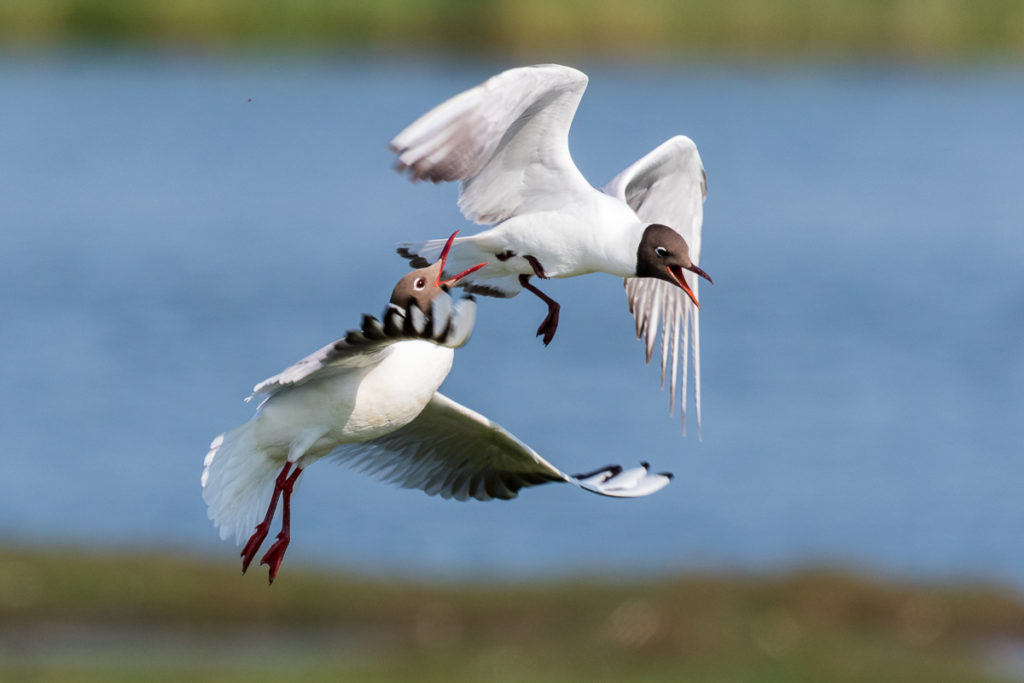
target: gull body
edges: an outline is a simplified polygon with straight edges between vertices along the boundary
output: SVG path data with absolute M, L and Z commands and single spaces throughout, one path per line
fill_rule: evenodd
M 547 278 L 568 278 L 602 271 L 622 278 L 636 275 L 636 253 L 646 226 L 626 204 L 596 191 L 584 200 L 570 201 L 560 208 L 513 216 L 490 229 L 456 242 L 453 258 L 459 258 L 465 249 L 491 255 L 491 262 L 466 284 L 471 292 L 475 283 L 521 274 L 532 276 L 537 274 L 527 256 L 534 256 L 541 265 Z M 510 294 L 518 288 L 518 282 L 515 278 L 510 289 L 502 285 L 502 291 Z M 512 251 L 513 255 L 502 262 L 495 256 Z
M 293 462 L 304 468 L 339 445 L 376 438 L 406 424 L 419 414 L 448 375 L 453 362 L 454 348 L 439 343 L 417 340 L 397 341 L 374 353 L 371 364 L 341 369 L 327 377 L 309 381 L 299 390 L 281 391 L 261 405 L 254 435 L 268 453 L 279 459 L 296 456 Z M 296 443 L 302 444 L 301 450 L 294 447 Z
M 711 280 L 698 266 L 707 178 L 695 143 L 684 135 L 673 137 L 625 169 L 601 190 L 590 185 L 573 163 L 568 149 L 568 131 L 588 78 L 576 69 L 557 65 L 542 65 L 508 70 L 448 100 L 416 120 L 390 142 L 400 167 L 414 179 L 461 182 L 459 206 L 466 218 L 494 227 L 456 240 L 449 256 L 453 268 L 481 261 L 488 264 L 459 283 L 470 292 L 510 298 L 526 288 L 548 303 L 548 314 L 537 331 L 547 345 L 557 329 L 560 306 L 530 282 L 530 278 L 563 278 L 601 272 L 625 278 L 628 305 L 635 317 L 637 335 L 645 340 L 647 362 L 652 356 L 660 325 L 662 341 L 662 380 L 671 369 L 670 397 L 674 406 L 678 375 L 681 368 L 684 427 L 688 356 L 692 347 L 698 426 L 700 421 L 698 276 Z M 397 250 L 415 266 L 427 265 L 445 244 L 443 240 L 403 243 Z
M 471 297 L 454 302 L 446 290 L 474 268 L 441 282 L 447 249 L 434 265 L 409 272 L 396 287 L 382 321 L 364 315 L 362 326 L 254 387 L 252 397 L 264 397 L 253 419 L 213 440 L 201 479 L 207 509 L 222 538 L 249 539 L 242 551 L 244 573 L 269 533 L 279 500 L 283 502 L 282 529 L 261 562 L 270 566 L 270 578 L 273 582 L 290 541 L 290 499 L 299 475 L 325 456 L 405 487 L 448 498 L 485 500 L 514 498 L 522 487 L 561 481 L 604 496 L 633 497 L 651 494 L 668 484 L 671 475 L 650 473 L 646 464 L 628 471 L 612 465 L 584 475 L 566 475 L 497 424 L 437 392 L 452 367 L 454 349 L 466 343 L 472 331 L 476 307 Z

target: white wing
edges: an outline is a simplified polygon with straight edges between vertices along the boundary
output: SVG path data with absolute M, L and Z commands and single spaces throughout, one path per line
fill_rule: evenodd
M 493 224 L 515 214 L 561 207 L 572 195 L 593 191 L 572 161 L 568 146 L 568 130 L 587 83 L 586 75 L 574 69 L 557 65 L 541 65 L 507 70 L 435 107 L 397 135 L 390 143 L 390 149 L 398 155 L 398 170 L 408 170 L 413 179 L 428 179 L 434 182 L 461 180 L 459 207 L 466 217 L 479 223 Z
M 666 224 L 681 234 L 688 244 L 691 260 L 699 265 L 704 200 L 707 192 L 706 176 L 696 145 L 689 137 L 677 136 L 668 140 L 623 171 L 603 188 L 606 193 L 626 201 L 645 222 Z M 700 392 L 699 311 L 681 289 L 667 282 L 649 278 L 625 278 L 625 285 L 630 311 L 635 316 L 637 337 L 645 340 L 647 363 L 652 357 L 660 318 L 662 351 L 661 358 L 662 387 L 670 367 L 670 412 L 674 409 L 680 361 L 682 366 L 681 411 L 684 434 L 685 428 L 689 348 L 693 353 L 693 371 L 698 434 L 701 426 Z M 699 300 L 698 278 L 694 273 L 684 272 L 687 282 Z
M 433 301 L 430 314 L 423 313 L 414 303 L 404 310 L 392 304 L 386 310 L 383 323 L 368 315 L 364 315 L 361 330 L 351 330 L 342 338 L 333 342 L 304 358 L 280 373 L 256 385 L 247 400 L 265 394 L 271 395 L 286 388 L 298 385 L 314 377 L 323 377 L 355 367 L 363 367 L 376 363 L 380 353 L 395 342 L 411 339 L 424 339 L 456 349 L 467 342 L 474 326 L 475 316 L 475 301 L 469 296 L 453 304 L 450 295 L 441 292 Z
M 428 494 L 461 500 L 512 499 L 522 487 L 554 482 L 567 482 L 594 493 L 615 497 L 638 497 L 654 493 L 668 484 L 672 475 L 649 473 L 647 465 L 629 470 L 616 466 L 605 467 L 585 475 L 570 476 L 562 472 L 496 423 L 440 394 L 436 393 L 418 417 L 405 426 L 383 437 L 362 443 L 339 446 L 328 456 L 388 482 L 423 490 Z

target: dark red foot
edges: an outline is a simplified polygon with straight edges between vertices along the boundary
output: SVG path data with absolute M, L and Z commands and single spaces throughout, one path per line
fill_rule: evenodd
M 275 486 L 264 520 L 258 524 L 254 532 L 247 542 L 241 553 L 243 574 L 246 572 L 256 553 L 268 534 L 270 523 L 272 522 L 278 501 L 289 480 L 288 474 L 292 466 L 292 462 L 286 462 L 275 481 Z
M 290 535 L 283 530 L 278 534 L 277 539 L 264 556 L 261 561 L 261 565 L 268 565 L 269 569 L 269 583 L 272 584 L 277 574 L 290 541 Z
M 536 335 L 539 336 L 543 335 L 542 340 L 544 345 L 547 346 L 553 338 L 557 329 L 559 318 L 560 307 L 557 303 L 553 302 L 549 306 L 549 310 L 547 316 L 538 328 Z
M 255 531 L 249 539 L 242 551 L 241 556 L 243 560 L 242 565 L 242 572 L 245 573 L 268 534 L 269 528 L 269 523 L 265 521 L 258 524 Z
M 282 500 L 282 528 L 275 541 L 261 560 L 261 564 L 269 565 L 269 584 L 272 584 L 277 574 L 290 541 L 290 499 L 295 481 L 303 470 L 297 466 L 289 477 L 285 468 L 279 476 L 276 485 L 276 491 L 280 492 Z
M 559 319 L 560 305 L 538 289 L 529 282 L 530 276 L 523 274 L 519 274 L 519 281 L 522 287 L 533 293 L 545 302 L 548 306 L 548 313 L 537 330 L 537 336 L 542 336 L 542 341 L 546 347 L 553 338 L 557 329 Z M 534 268 L 539 276 L 544 277 L 542 270 L 538 270 L 540 264 L 534 264 Z
M 278 571 L 290 538 L 290 498 L 294 484 L 302 470 L 298 467 L 289 475 L 293 463 L 286 462 L 275 481 L 275 487 L 264 520 L 257 525 L 255 531 L 247 542 L 241 553 L 242 561 L 242 572 L 245 573 L 268 534 L 279 499 L 283 497 L 282 529 L 275 542 L 261 560 L 261 564 L 268 564 L 270 568 L 270 582 L 272 583 Z

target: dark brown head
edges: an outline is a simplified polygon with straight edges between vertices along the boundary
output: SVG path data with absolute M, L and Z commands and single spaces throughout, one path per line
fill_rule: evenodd
M 699 309 L 699 304 L 695 294 L 687 284 L 682 271 L 689 270 L 713 284 L 711 278 L 691 261 L 689 254 L 689 247 L 681 235 L 673 229 L 661 224 L 651 224 L 645 229 L 638 247 L 636 273 L 637 277 L 647 277 L 665 280 L 682 288 Z
M 447 257 L 458 230 L 448 238 L 439 260 L 429 266 L 412 270 L 396 284 L 389 302 L 405 309 L 412 302 L 416 303 L 420 310 L 426 312 L 431 310 L 431 306 L 433 301 L 439 293 L 443 292 L 447 293 L 458 280 L 486 265 L 482 263 L 472 267 L 446 280 L 441 279 Z

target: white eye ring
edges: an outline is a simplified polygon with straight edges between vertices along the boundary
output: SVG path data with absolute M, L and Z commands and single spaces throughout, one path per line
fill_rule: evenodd
M 424 289 L 426 282 L 424 278 L 418 278 L 414 283 L 414 287 L 416 290 L 420 290 Z
M 655 247 L 655 253 L 660 257 L 665 257 L 668 253 L 668 249 L 662 246 Z

